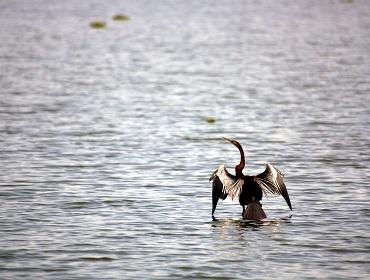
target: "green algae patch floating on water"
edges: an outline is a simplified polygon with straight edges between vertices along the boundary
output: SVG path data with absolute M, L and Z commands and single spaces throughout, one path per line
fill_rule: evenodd
M 112 20 L 117 21 L 126 21 L 130 19 L 127 15 L 121 14 L 117 14 L 113 16 L 112 15 Z
M 104 21 L 98 20 L 94 20 L 96 21 L 91 21 L 90 24 L 89 24 L 91 28 L 97 29 L 101 29 L 106 27 L 106 22 Z
M 209 115 L 206 119 L 209 124 L 212 124 L 216 122 L 215 118 L 210 116 Z

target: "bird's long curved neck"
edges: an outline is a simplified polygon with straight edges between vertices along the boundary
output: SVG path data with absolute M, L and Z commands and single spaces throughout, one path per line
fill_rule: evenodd
M 235 167 L 236 176 L 238 177 L 242 177 L 244 176 L 242 170 L 244 169 L 245 165 L 245 157 L 243 149 L 241 145 L 239 144 L 240 145 L 236 145 L 239 150 L 241 158 L 240 161 L 241 162 L 237 165 Z

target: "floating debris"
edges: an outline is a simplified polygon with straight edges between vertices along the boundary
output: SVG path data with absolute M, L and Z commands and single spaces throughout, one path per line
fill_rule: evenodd
M 208 116 L 206 119 L 209 124 L 212 124 L 216 122 L 214 121 L 216 121 L 214 117 Z
M 90 22 L 90 27 L 93 28 L 98 29 L 105 28 L 106 26 L 106 22 L 104 21 L 97 20 L 95 21 Z
M 112 20 L 117 21 L 126 21 L 130 19 L 127 15 L 121 14 L 117 14 L 113 16 L 112 15 Z

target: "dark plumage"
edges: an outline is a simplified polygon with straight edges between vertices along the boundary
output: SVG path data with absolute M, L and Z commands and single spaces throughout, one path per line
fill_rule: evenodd
M 268 193 L 282 195 L 291 210 L 292 208 L 289 196 L 283 179 L 284 175 L 277 169 L 270 164 L 267 164 L 264 172 L 255 176 L 244 175 L 242 172 L 245 166 L 245 158 L 243 149 L 239 142 L 235 140 L 227 138 L 224 139 L 236 146 L 239 150 L 241 158 L 240 163 L 235 166 L 235 175 L 230 174 L 227 170 L 224 165 L 219 166 L 213 173 L 210 178 L 210 181 L 213 181 L 212 186 L 212 201 L 213 205 L 212 210 L 212 217 L 214 220 L 214 213 L 219 199 L 225 200 L 228 195 L 232 200 L 237 196 L 240 204 L 243 208 L 243 217 L 245 217 L 245 206 L 252 205 L 252 203 L 256 206 L 255 202 L 258 202 L 259 206 L 262 206 L 260 202 L 262 199 L 263 193 L 267 194 Z M 264 214 L 262 208 L 256 212 L 258 211 Z M 251 211 L 247 211 L 247 212 L 251 213 Z

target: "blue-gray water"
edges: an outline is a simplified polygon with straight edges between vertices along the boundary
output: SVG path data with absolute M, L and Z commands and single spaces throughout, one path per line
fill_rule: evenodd
M 0 2 L 0 279 L 340 279 L 370 279 L 370 154 L 370 1 L 340 1 L 81 1 L 15 0 Z M 246 151 L 247 163 L 246 172 L 252 175 L 263 171 L 265 162 L 270 162 L 283 171 L 294 210 L 290 212 L 282 197 L 269 197 L 262 201 L 269 220 L 261 224 L 247 225 L 240 222 L 241 207 L 235 202 L 220 202 L 216 211 L 219 222 L 211 222 L 211 189 L 208 180 L 211 171 L 224 162 L 231 172 L 239 159 L 237 148 L 222 140 L 222 135 L 239 139 Z M 89 22 L 96 19 L 107 20 L 107 28 L 98 30 L 90 28 Z M 110 19 L 115 13 L 125 13 L 131 17 L 129 21 L 115 22 Z M 206 120 L 210 115 L 217 121 L 211 125 Z

